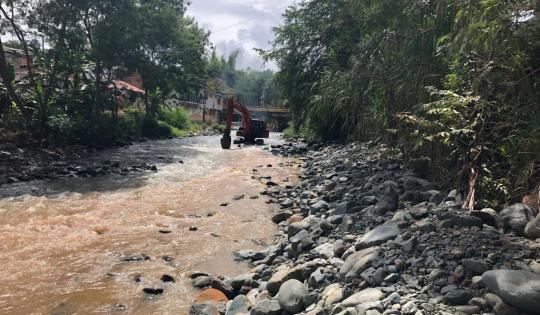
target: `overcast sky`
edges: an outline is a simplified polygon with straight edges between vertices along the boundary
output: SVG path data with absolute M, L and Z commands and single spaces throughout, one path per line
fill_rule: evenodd
M 270 68 L 276 68 L 273 64 L 263 65 L 263 61 L 253 49 L 258 48 L 268 48 L 273 36 L 272 28 L 279 25 L 281 21 L 281 15 L 288 5 L 294 4 L 295 0 L 193 0 L 188 9 L 188 15 L 195 17 L 199 24 L 211 32 L 210 40 L 215 46 L 219 55 L 228 55 L 236 49 L 240 49 L 240 54 L 238 66 L 244 68 L 250 67 L 255 69 Z

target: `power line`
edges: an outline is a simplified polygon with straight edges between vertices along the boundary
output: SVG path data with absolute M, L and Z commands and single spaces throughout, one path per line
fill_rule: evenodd
M 240 25 L 247 22 L 251 21 L 256 20 L 263 16 L 283 9 L 289 6 L 290 5 L 285 5 L 264 13 L 255 17 L 240 21 L 240 22 L 227 26 L 224 27 L 217 30 L 211 31 L 211 33 L 218 33 L 229 29 Z

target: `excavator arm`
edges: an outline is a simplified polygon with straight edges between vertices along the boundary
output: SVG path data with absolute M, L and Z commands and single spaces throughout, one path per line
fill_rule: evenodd
M 268 138 L 268 129 L 263 132 L 254 132 L 251 117 L 249 112 L 247 108 L 241 104 L 237 102 L 235 102 L 233 97 L 229 97 L 227 101 L 226 123 L 226 127 L 224 131 L 224 135 L 221 141 L 221 145 L 223 149 L 230 149 L 232 141 L 231 134 L 234 110 L 241 114 L 242 118 L 242 126 L 238 132 L 237 135 L 244 138 L 244 141 L 249 142 L 254 142 L 256 137 L 264 137 Z M 266 125 L 264 122 L 264 129 L 266 129 Z

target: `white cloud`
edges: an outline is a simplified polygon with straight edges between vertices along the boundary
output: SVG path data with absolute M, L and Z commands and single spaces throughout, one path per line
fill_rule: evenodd
M 188 10 L 188 15 L 193 16 L 203 27 L 211 32 L 210 40 L 216 47 L 219 54 L 229 54 L 236 49 L 240 50 L 238 66 L 242 68 L 250 67 L 255 69 L 268 68 L 276 68 L 273 64 L 264 64 L 264 62 L 253 49 L 258 48 L 266 49 L 270 47 L 269 43 L 273 38 L 272 28 L 281 24 L 281 16 L 287 6 L 294 4 L 295 0 L 193 0 Z

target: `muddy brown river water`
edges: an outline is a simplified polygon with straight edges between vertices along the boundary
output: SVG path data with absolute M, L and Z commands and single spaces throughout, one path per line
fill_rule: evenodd
M 232 251 L 240 249 L 258 249 L 271 242 L 275 227 L 270 221 L 271 211 L 277 206 L 266 203 L 266 198 L 259 193 L 266 187 L 259 176 L 272 176 L 273 181 L 283 184 L 296 180 L 297 165 L 292 160 L 284 160 L 258 148 L 247 148 L 224 151 L 219 148 L 219 137 L 202 137 L 189 139 L 157 141 L 136 144 L 127 148 L 106 151 L 89 158 L 96 159 L 149 161 L 157 164 L 160 170 L 155 173 L 139 173 L 126 176 L 115 175 L 86 179 L 73 178 L 46 183 L 36 182 L 1 188 L 4 198 L 0 199 L 0 314 L 187 314 L 191 302 L 198 292 L 192 288 L 188 277 L 194 270 L 232 276 L 249 270 L 248 265 L 234 262 Z M 151 260 L 136 262 L 124 262 L 123 258 L 138 254 L 147 255 Z M 164 293 L 157 296 L 150 296 L 142 292 L 143 288 L 162 288 Z M 159 279 L 164 275 L 171 275 L 176 282 L 165 283 Z M 233 200 L 236 195 L 245 195 L 245 199 Z M 219 205 L 224 202 L 230 202 L 226 208 Z M 197 231 L 189 231 L 192 225 L 197 227 Z

